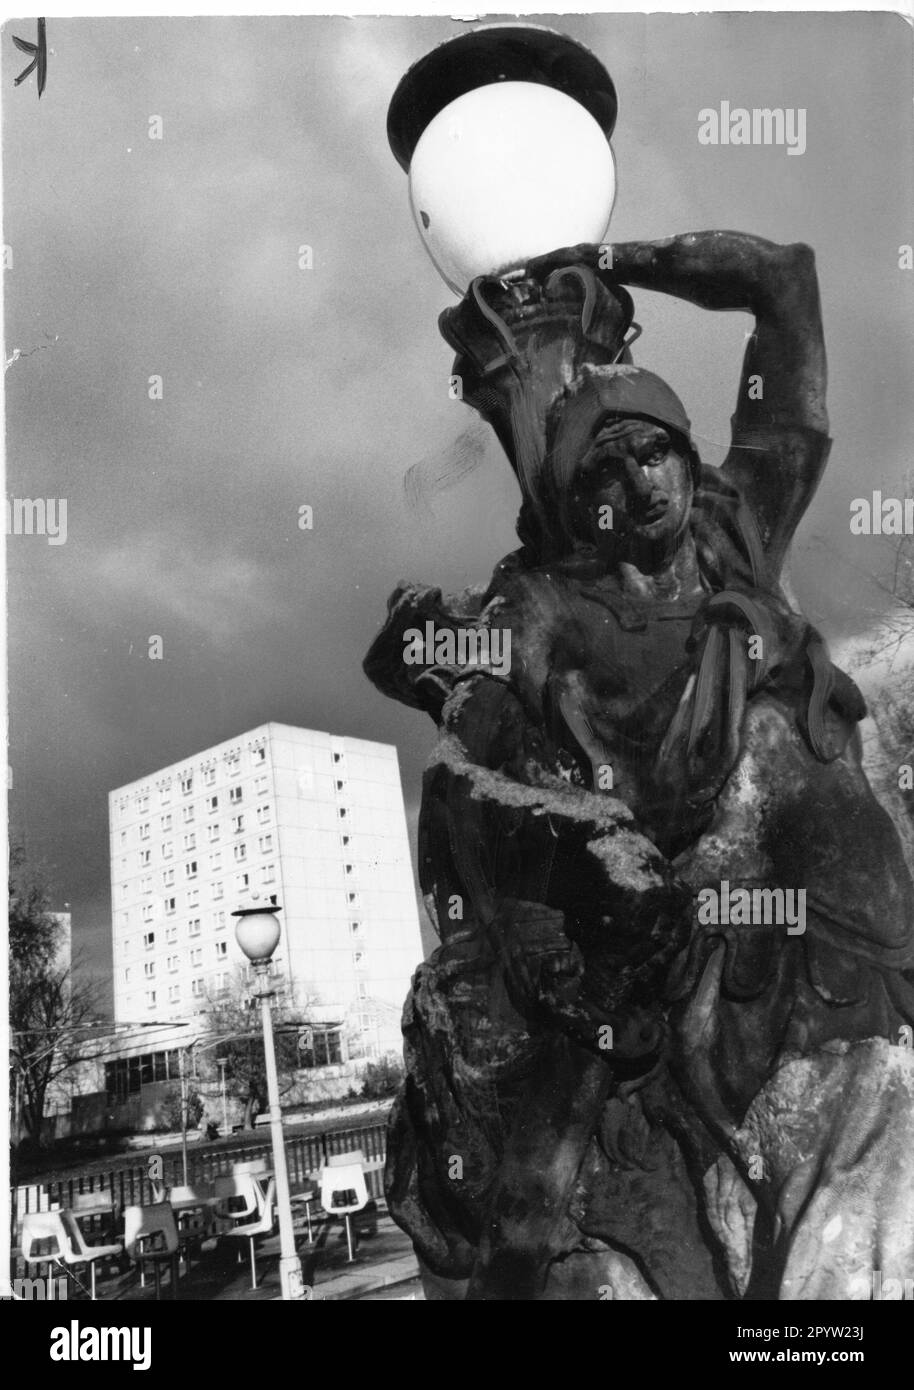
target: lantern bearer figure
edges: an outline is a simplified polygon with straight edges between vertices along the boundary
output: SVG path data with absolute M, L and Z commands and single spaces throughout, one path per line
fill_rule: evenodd
M 857 726 L 866 711 L 854 683 L 831 664 L 823 639 L 787 602 L 779 577 L 793 533 L 821 478 L 829 451 L 825 359 L 813 252 L 723 230 L 609 247 L 602 239 L 612 199 L 613 84 L 597 60 L 570 40 L 535 27 L 499 26 L 463 35 L 416 64 L 395 93 L 388 122 L 394 153 L 409 170 L 418 228 L 446 280 L 465 296 L 440 318 L 466 398 L 496 430 L 520 482 L 519 549 L 498 564 L 489 584 L 451 601 L 429 587 L 400 586 L 365 667 L 380 690 L 433 716 L 441 734 L 424 781 L 419 844 L 421 881 L 443 944 L 417 972 L 404 1017 L 408 1076 L 392 1119 L 386 1189 L 392 1212 L 412 1237 L 434 1295 L 469 1299 L 868 1299 L 875 1269 L 899 1279 L 914 1267 L 914 1056 L 898 1043 L 914 1022 L 914 893 L 896 832 L 864 777 Z M 673 294 L 705 310 L 739 309 L 753 315 L 726 462 L 717 470 L 701 463 L 686 408 L 669 385 L 631 360 L 633 306 L 627 286 Z M 404 664 L 404 631 L 432 620 L 438 630 L 475 626 L 511 633 L 511 671 Z M 532 130 L 541 156 L 514 158 Z M 803 901 L 802 923 L 779 905 Z M 573 246 L 555 251 L 559 225 Z

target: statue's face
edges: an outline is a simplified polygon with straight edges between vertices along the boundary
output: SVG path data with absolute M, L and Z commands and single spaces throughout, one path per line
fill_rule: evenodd
M 651 560 L 669 556 L 678 548 L 687 528 L 691 506 L 692 485 L 689 461 L 675 448 L 669 432 L 659 424 L 603 412 L 598 414 L 588 437 L 579 441 L 579 454 L 569 482 L 565 502 L 567 522 L 574 540 L 592 544 L 608 559 Z

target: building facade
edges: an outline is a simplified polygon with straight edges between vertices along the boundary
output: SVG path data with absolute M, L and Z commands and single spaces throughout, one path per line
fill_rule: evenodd
M 209 1009 L 233 990 L 246 965 L 235 939 L 233 909 L 265 904 L 274 895 L 281 906 L 282 937 L 273 962 L 276 985 L 311 1030 L 300 1040 L 306 1065 L 318 1066 L 401 1051 L 400 1012 L 422 949 L 396 748 L 387 745 L 270 723 L 109 793 L 115 1022 L 120 1025 L 190 1020 L 202 1029 Z

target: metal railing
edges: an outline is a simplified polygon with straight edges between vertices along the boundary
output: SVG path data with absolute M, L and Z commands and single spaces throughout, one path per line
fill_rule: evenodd
M 94 1193 L 109 1195 L 121 1210 L 126 1205 L 143 1205 L 154 1201 L 153 1185 L 149 1175 L 153 1150 L 144 1159 L 133 1156 L 109 1167 L 84 1168 L 40 1178 L 14 1188 L 12 1207 L 12 1245 L 18 1247 L 22 1217 L 31 1212 L 72 1206 L 75 1195 Z M 300 1135 L 286 1134 L 285 1143 L 291 1186 L 317 1180 L 322 1164 L 332 1155 L 359 1149 L 364 1154 L 366 1183 L 371 1198 L 383 1196 L 383 1172 L 386 1155 L 386 1116 L 381 1120 L 353 1127 Z M 221 1149 L 192 1149 L 188 1155 L 189 1184 L 213 1182 L 219 1176 L 230 1175 L 235 1163 L 273 1158 L 269 1133 L 261 1139 L 242 1140 L 238 1145 Z M 162 1182 L 169 1188 L 183 1183 L 181 1150 L 157 1156 L 162 1162 Z

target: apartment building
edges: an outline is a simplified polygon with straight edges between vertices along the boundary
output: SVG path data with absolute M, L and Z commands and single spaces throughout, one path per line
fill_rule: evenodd
M 399 1014 L 422 949 L 396 748 L 271 722 L 116 790 L 109 795 L 115 1021 L 120 1024 L 202 1019 L 210 1003 L 229 988 L 246 962 L 235 940 L 233 910 L 278 899 L 283 934 L 272 965 L 277 982 L 315 1024 L 311 1065 L 400 1050 Z

